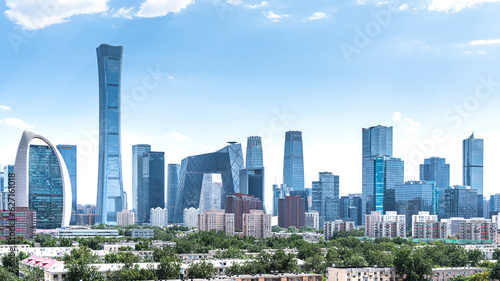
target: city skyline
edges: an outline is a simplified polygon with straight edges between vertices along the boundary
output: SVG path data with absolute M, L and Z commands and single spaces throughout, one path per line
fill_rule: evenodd
M 165 153 L 165 163 L 179 163 L 186 157 L 215 151 L 232 139 L 243 144 L 248 136 L 262 136 L 266 174 L 266 207 L 271 206 L 271 184 L 281 184 L 285 131 L 302 130 L 304 137 L 305 187 L 310 187 L 319 172 L 327 171 L 342 177 L 340 195 L 361 191 L 361 129 L 377 125 L 394 126 L 393 155 L 405 161 L 405 181 L 419 179 L 419 165 L 432 156 L 445 158 L 450 165 L 450 185 L 462 183 L 462 141 L 474 131 L 477 137 L 485 140 L 484 155 L 484 195 L 494 194 L 496 187 L 495 173 L 500 167 L 495 161 L 500 152 L 493 144 L 500 141 L 500 131 L 491 125 L 500 119 L 496 112 L 500 102 L 498 97 L 500 76 L 494 62 L 499 56 L 497 35 L 491 27 L 495 24 L 497 3 L 482 4 L 473 0 L 470 5 L 439 4 L 434 0 L 429 5 L 409 3 L 399 5 L 400 11 L 392 14 L 391 21 L 347 62 L 340 47 L 342 43 L 353 45 L 357 28 L 362 29 L 390 7 L 370 1 L 331 4 L 327 0 L 305 5 L 293 1 L 252 8 L 244 6 L 260 4 L 251 0 L 229 5 L 230 10 L 220 15 L 212 3 L 196 2 L 160 18 L 113 17 L 121 6 L 109 1 L 108 14 L 75 15 L 62 23 L 48 25 L 29 33 L 5 17 L 0 17 L 8 33 L 0 47 L 6 56 L 1 78 L 0 125 L 0 161 L 2 165 L 14 164 L 15 152 L 23 129 L 30 128 L 47 137 L 55 144 L 78 145 L 78 204 L 94 203 L 97 191 L 98 123 L 98 86 L 94 49 L 102 43 L 125 46 L 122 79 L 122 137 L 123 185 L 132 207 L 131 145 L 146 143 Z M 22 39 L 16 49 L 9 38 L 17 35 Z M 87 34 L 79 40 L 67 34 Z

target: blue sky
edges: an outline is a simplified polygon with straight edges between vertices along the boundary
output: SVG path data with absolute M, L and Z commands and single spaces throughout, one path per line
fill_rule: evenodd
M 318 172 L 327 171 L 340 175 L 340 194 L 361 192 L 361 128 L 380 124 L 394 127 L 394 156 L 405 159 L 406 180 L 418 179 L 418 166 L 426 156 L 446 157 L 451 166 L 451 184 L 461 184 L 461 141 L 475 131 L 476 137 L 485 139 L 485 194 L 493 194 L 499 188 L 495 176 L 500 150 L 493 145 L 499 142 L 500 74 L 498 64 L 500 57 L 500 0 L 373 1 L 369 0 L 329 1 L 238 1 L 146 0 L 140 1 L 70 0 L 7 0 L 2 6 L 0 48 L 2 59 L 0 70 L 0 164 L 12 164 L 23 129 L 32 129 L 44 135 L 56 144 L 75 144 L 79 146 L 78 203 L 96 203 L 97 163 L 98 97 L 96 49 L 101 43 L 124 46 L 122 77 L 122 143 L 124 188 L 131 195 L 131 145 L 149 142 L 154 150 L 165 151 L 167 163 L 178 163 L 187 156 L 216 150 L 224 146 L 226 141 L 239 141 L 245 145 L 247 135 L 264 136 L 264 159 L 269 200 L 272 183 L 281 183 L 284 134 L 288 130 L 303 130 L 306 186 L 318 178 Z

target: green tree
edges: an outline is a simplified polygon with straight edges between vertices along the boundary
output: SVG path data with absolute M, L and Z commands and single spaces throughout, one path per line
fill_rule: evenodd
M 23 278 L 24 281 L 40 281 L 44 280 L 44 270 L 38 267 L 29 267 L 25 265 L 21 265 L 21 271 L 25 274 Z
M 308 257 L 312 257 L 315 255 L 323 255 L 322 251 L 321 246 L 315 243 L 307 243 L 299 247 L 297 257 L 300 259 L 304 260 L 308 258 Z
M 18 278 L 17 275 L 11 272 L 5 267 L 0 267 L 0 281 L 18 281 L 22 280 Z
M 500 263 L 497 261 L 498 262 L 494 263 L 492 268 L 490 272 L 490 278 L 493 280 L 500 280 Z
M 425 251 L 419 249 L 415 250 L 408 246 L 404 246 L 396 252 L 394 259 L 394 263 L 397 272 L 399 276 L 402 276 L 404 281 L 426 281 L 430 279 L 429 277 L 432 276 L 432 264 L 430 259 L 426 256 Z
M 154 280 L 158 279 L 154 272 L 154 270 L 150 268 L 145 269 L 145 268 L 140 269 L 138 265 L 134 265 L 136 266 L 130 268 L 128 267 L 124 267 L 117 271 L 112 272 L 108 272 L 107 277 L 107 281 L 122 281 L 143 280 Z
M 41 244 L 41 247 L 58 247 L 58 246 L 55 240 L 54 239 L 50 239 L 45 241 Z
M 289 226 L 287 230 L 285 231 L 288 233 L 297 233 L 298 231 L 298 229 L 294 226 Z
M 500 248 L 495 248 L 493 252 L 493 257 L 492 255 L 493 260 L 500 260 Z
M 28 254 L 24 252 L 20 251 L 17 255 L 13 253 L 9 253 L 6 255 L 2 257 L 2 264 L 5 269 L 17 276 L 19 275 L 19 262 L 29 257 L 29 254 Z
M 158 279 L 178 279 L 180 275 L 181 269 L 181 259 L 177 256 L 167 256 L 161 258 L 157 267 L 156 274 Z
M 467 254 L 470 266 L 474 266 L 474 267 L 478 265 L 480 261 L 484 259 L 484 255 L 483 252 L 478 249 L 468 250 Z
M 120 259 L 119 255 L 117 253 L 109 252 L 111 253 L 107 253 L 104 258 L 106 264 L 107 263 L 119 263 L 119 259 Z
M 197 262 L 196 262 L 190 265 L 188 269 L 187 270 L 187 278 L 191 278 L 202 279 L 210 278 L 215 274 L 216 270 L 215 268 L 214 270 L 213 264 L 204 260 L 201 261 Z
M 67 270 L 66 279 L 68 281 L 90 280 L 97 281 L 101 281 L 105 280 L 103 273 L 98 272 L 97 267 L 90 265 L 99 261 L 97 255 L 94 255 L 89 248 L 82 246 L 84 247 L 74 248 L 72 249 L 69 254 L 65 254 L 63 258 Z
M 326 267 L 325 258 L 324 258 L 320 255 L 314 255 L 305 259 L 305 263 L 304 270 L 307 272 L 312 272 L 317 274 L 321 274 L 325 273 Z
M 68 238 L 63 238 L 59 239 L 59 246 L 62 247 L 71 247 L 72 245 L 72 240 Z

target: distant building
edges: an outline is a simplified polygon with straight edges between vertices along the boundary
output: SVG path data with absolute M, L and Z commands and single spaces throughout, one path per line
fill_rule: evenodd
M 188 227 L 189 228 L 193 228 L 198 226 L 198 216 L 201 212 L 200 209 L 196 209 L 192 207 L 191 208 L 183 210 L 183 214 L 184 226 Z
M 395 190 L 395 195 L 396 211 L 400 214 L 405 215 L 407 224 L 405 228 L 410 229 L 412 226 L 412 216 L 419 214 L 420 211 L 426 211 L 433 215 L 438 215 L 439 192 L 434 181 L 409 181 L 402 185 L 396 185 Z
M 298 228 L 305 225 L 305 208 L 306 200 L 300 197 L 296 196 L 286 196 L 285 198 L 279 199 L 278 208 L 279 208 L 278 215 L 278 224 L 280 227 L 287 228 L 291 226 Z
M 168 225 L 168 209 L 166 208 L 162 208 L 159 207 L 155 208 L 151 208 L 150 211 L 150 225 L 153 226 L 163 227 Z
M 132 238 L 140 237 L 141 238 L 154 238 L 154 230 L 152 229 L 132 229 L 131 232 Z
M 287 197 L 285 196 L 290 196 L 291 188 L 288 187 L 284 184 L 279 185 L 277 184 L 273 184 L 273 216 L 278 216 L 278 200 Z
M 312 182 L 312 209 L 319 212 L 319 221 L 320 225 L 323 225 L 325 221 L 333 221 L 339 218 L 339 176 L 334 175 L 330 172 L 320 172 L 319 175 L 319 181 Z
M 230 213 L 226 214 L 224 210 L 208 210 L 201 214 L 198 215 L 198 231 L 209 231 L 213 229 L 218 230 L 222 230 L 228 235 L 234 235 L 234 214 Z
M 336 267 L 329 267 L 327 274 L 327 281 L 354 281 L 362 278 L 366 281 L 388 281 L 401 280 L 397 272 L 395 267 L 378 267 L 358 267 L 354 268 Z M 478 273 L 484 273 L 487 269 L 474 267 L 457 267 L 453 268 L 432 268 L 432 275 L 425 278 L 430 281 L 447 281 L 452 280 L 459 276 L 468 277 Z
M 436 187 L 439 193 L 438 212 L 437 214 L 439 219 L 445 218 L 445 191 L 450 185 L 450 164 L 446 164 L 446 158 L 432 157 L 424 160 L 424 164 L 420 164 L 420 181 L 432 181 L 436 183 Z
M 474 137 L 474 132 L 469 138 L 463 140 L 463 186 L 470 186 L 471 189 L 477 190 L 477 206 L 478 204 L 477 214 L 472 217 L 483 217 L 483 165 L 484 143 L 484 139 L 478 139 Z
M 78 237 L 83 238 L 92 238 L 98 236 L 106 237 L 107 238 L 111 238 L 118 237 L 120 232 L 116 229 L 94 229 L 78 227 L 73 227 L 75 228 L 59 229 L 58 230 L 58 234 L 59 238 L 74 238 Z
M 138 212 L 139 216 L 138 221 L 141 223 L 150 223 L 150 209 L 159 207 L 164 209 L 165 203 L 165 163 L 164 152 L 156 152 L 150 151 L 144 153 L 142 162 L 143 166 L 142 171 L 142 184 L 138 194 L 139 200 Z
M 328 221 L 324 223 L 324 232 L 325 238 L 327 238 L 332 237 L 334 232 L 343 231 L 347 232 L 351 231 L 355 229 L 355 223 L 352 221 L 348 221 L 336 220 L 334 221 Z
M 173 222 L 177 193 L 179 182 L 180 165 L 178 164 L 168 164 L 168 168 L 167 191 L 167 205 L 169 217 L 168 222 Z M 197 226 L 195 224 L 193 227 Z
M 467 218 L 477 217 L 478 211 L 478 200 L 477 189 L 472 189 L 466 186 L 459 186 L 455 185 L 445 190 L 445 208 L 446 206 L 445 215 L 446 218 L 459 217 Z
M 16 207 L 14 211 L 0 210 L 0 238 L 5 240 L 10 238 L 11 234 L 15 236 L 21 236 L 27 239 L 33 239 L 36 235 L 37 222 L 36 217 L 36 212 L 25 207 Z M 13 224 L 14 226 L 14 233 L 11 233 L 11 228 L 9 227 Z M 14 213 L 14 221 L 11 217 L 12 213 Z
M 132 209 L 137 219 L 139 218 L 139 207 L 142 203 L 139 198 L 140 198 L 140 193 L 144 189 L 142 188 L 143 180 L 143 153 L 151 151 L 151 145 L 147 144 L 138 144 L 132 146 Z
M 70 225 L 76 225 L 78 220 L 77 215 L 77 145 L 58 145 L 56 146 L 65 162 L 69 175 L 71 184 L 72 196 L 72 201 L 71 214 Z
M 262 203 L 260 199 L 256 198 L 252 195 L 250 195 L 239 193 L 233 193 L 235 194 L 226 196 L 226 207 L 225 212 L 234 214 L 235 225 L 235 229 L 243 230 L 242 222 L 243 214 L 248 214 L 252 210 L 262 210 Z
M 305 226 L 308 227 L 313 227 L 311 228 L 319 229 L 320 226 L 319 221 L 319 212 L 314 210 L 312 210 L 305 213 Z
M 492 223 L 491 220 L 476 218 L 478 219 L 471 219 L 465 222 L 460 223 L 460 227 L 459 238 L 469 240 L 491 240 L 494 245 L 497 241 L 497 228 L 498 228 L 496 223 Z
M 379 237 L 386 237 L 390 238 L 401 237 L 406 237 L 406 219 L 405 215 L 399 215 L 394 211 L 387 212 L 383 216 L 380 211 L 375 211 L 370 214 L 365 216 L 365 236 L 378 238 Z
M 416 215 L 412 215 L 411 221 L 412 225 L 412 238 L 437 239 L 446 239 L 450 233 L 450 225 L 446 222 L 438 222 L 438 215 L 432 215 L 427 212 L 421 211 Z
M 117 215 L 117 225 L 124 226 L 133 225 L 135 222 L 135 218 L 134 213 L 126 209 L 125 208 L 122 212 L 118 212 Z
M 285 138 L 284 163 L 283 174 L 283 182 L 286 186 L 290 187 L 294 190 L 305 190 L 304 177 L 304 167 L 303 152 L 303 148 L 302 131 L 287 131 Z
M 260 168 L 264 167 L 263 163 L 263 159 L 262 140 L 260 136 L 250 136 L 247 138 L 246 157 L 246 165 L 247 169 L 251 169 Z
M 261 210 L 250 210 L 250 213 L 242 215 L 243 219 L 243 235 L 248 236 L 252 236 L 256 238 L 266 238 L 271 237 L 271 214 L 266 214 Z

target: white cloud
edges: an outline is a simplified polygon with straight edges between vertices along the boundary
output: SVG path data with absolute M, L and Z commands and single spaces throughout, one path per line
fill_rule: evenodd
M 376 3 L 376 6 L 381 6 L 389 3 L 387 2 L 389 1 L 380 1 Z
M 414 135 L 418 134 L 418 131 L 421 126 L 421 124 L 420 123 L 409 118 L 403 116 L 401 112 L 394 112 L 392 120 L 395 124 L 396 130 L 402 132 L 406 135 Z
M 135 16 L 148 18 L 155 17 L 159 17 L 167 15 L 169 13 L 178 13 L 189 5 L 194 3 L 194 0 L 147 0 L 141 4 L 140 9 Z
M 470 46 L 489 45 L 494 44 L 500 44 L 500 39 L 493 39 L 489 40 L 474 40 L 469 43 Z
M 113 14 L 113 17 L 124 18 L 129 19 L 133 19 L 133 12 L 132 14 L 133 7 L 128 8 L 122 7 Z
M 404 11 L 408 10 L 409 7 L 408 4 L 405 3 L 405 4 L 400 5 L 398 8 L 399 11 Z
M 1 112 L 10 111 L 11 109 L 11 107 L 3 105 L 0 104 L 0 110 Z
M 315 12 L 312 16 L 307 19 L 312 20 L 317 20 L 321 19 L 328 18 L 327 14 L 322 12 Z
M 245 7 L 247 8 L 254 9 L 268 6 L 268 2 L 267 1 L 263 1 L 259 4 L 251 5 L 250 4 L 246 4 Z
M 190 138 L 178 132 L 171 132 L 167 134 L 166 137 L 170 139 L 177 140 L 192 142 L 193 142 Z
M 5 12 L 8 19 L 28 30 L 35 30 L 44 28 L 51 25 L 68 21 L 70 17 L 77 15 L 99 13 L 104 12 L 108 10 L 107 0 L 52 0 L 48 1 L 30 0 L 7 0 L 6 5 L 8 9 Z
M 265 16 L 273 22 L 280 22 L 282 18 L 289 17 L 289 15 L 285 14 L 281 15 L 273 13 L 272 11 L 267 11 L 269 12 L 263 12 Z
M 32 129 L 33 127 L 22 120 L 17 118 L 9 117 L 7 117 L 2 120 L 0 119 L 1 122 L 0 123 L 3 123 L 9 126 L 10 126 L 22 129 Z
M 500 2 L 500 0 L 431 0 L 431 2 L 428 7 L 428 9 L 432 11 L 449 12 L 458 12 L 466 8 L 472 8 L 478 5 L 478 4 Z

